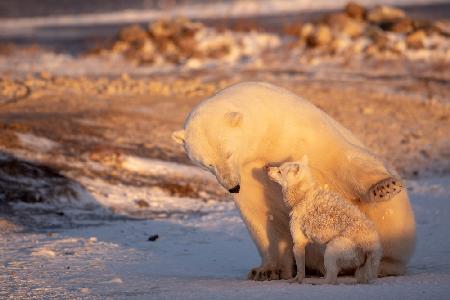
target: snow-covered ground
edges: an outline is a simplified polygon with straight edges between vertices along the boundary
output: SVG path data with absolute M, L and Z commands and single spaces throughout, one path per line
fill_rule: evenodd
M 202 201 L 198 199 L 167 198 L 163 201 L 154 194 L 146 194 L 150 207 L 163 209 L 168 213 L 161 219 L 142 218 L 136 219 L 135 200 L 141 191 L 123 186 L 109 186 L 104 183 L 87 181 L 83 183 L 96 199 L 104 206 L 115 207 L 114 213 L 127 217 L 123 219 L 104 221 L 99 226 L 76 226 L 72 228 L 0 233 L 0 298 L 13 299 L 62 299 L 123 299 L 292 299 L 296 297 L 303 299 L 320 299 L 324 298 L 347 299 L 448 299 L 450 292 L 450 205 L 449 177 L 407 182 L 416 216 L 418 236 L 416 253 L 411 261 L 409 272 L 406 276 L 377 279 L 375 283 L 368 285 L 355 285 L 350 278 L 341 278 L 341 284 L 336 286 L 318 285 L 320 279 L 309 279 L 305 285 L 291 284 L 285 281 L 253 282 L 245 279 L 248 270 L 259 264 L 258 254 L 233 203 L 224 201 Z M 164 172 L 177 169 L 174 165 L 159 165 Z M 179 173 L 186 174 L 190 167 L 182 167 Z M 155 241 L 149 241 L 149 236 L 159 235 Z M 118 198 L 122 199 L 121 206 L 115 206 Z

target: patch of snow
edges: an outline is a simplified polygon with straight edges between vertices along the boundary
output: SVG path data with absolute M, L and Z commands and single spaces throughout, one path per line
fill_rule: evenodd
M 37 152 L 48 152 L 59 146 L 60 145 L 56 142 L 51 140 L 45 137 L 37 136 L 33 134 L 25 133 L 20 133 L 16 132 L 16 136 L 17 136 L 22 145 Z
M 201 178 L 205 180 L 210 180 L 214 181 L 215 177 L 208 172 L 201 169 L 197 167 L 184 165 L 178 163 L 170 162 L 154 159 L 150 159 L 126 155 L 128 156 L 122 156 L 121 167 L 127 170 L 138 173 L 146 175 L 172 176 L 189 177 L 197 177 Z
M 440 191 L 448 188 L 449 178 L 418 180 L 412 184 L 423 188 L 411 190 L 410 195 L 417 221 L 417 247 L 406 276 L 379 278 L 373 284 L 363 285 L 353 284 L 353 278 L 341 277 L 337 286 L 317 285 L 322 279 L 309 278 L 306 284 L 290 284 L 286 281 L 254 282 L 245 280 L 247 272 L 260 263 L 257 251 L 234 204 L 230 202 L 211 201 L 207 204 L 195 199 L 173 198 L 161 198 L 155 202 L 169 210 L 177 210 L 182 213 L 161 219 L 135 221 L 123 220 L 107 223 L 103 225 L 59 230 L 51 234 L 46 232 L 0 233 L 0 297 L 5 295 L 15 298 L 52 298 L 79 298 L 88 295 L 93 298 L 174 299 L 296 299 L 320 299 L 324 298 L 343 299 L 447 299 L 450 292 L 450 236 L 447 231 L 450 226 L 450 201 Z M 117 197 L 116 204 L 120 205 L 120 195 L 125 209 L 133 204 L 131 195 L 144 192 L 125 186 L 111 186 L 96 182 L 89 185 L 100 193 L 104 189 Z M 159 238 L 150 242 L 147 237 L 158 234 Z
M 52 257 L 55 257 L 56 255 L 57 254 L 53 251 L 49 249 L 43 248 L 41 248 L 36 250 L 31 253 L 32 256 Z

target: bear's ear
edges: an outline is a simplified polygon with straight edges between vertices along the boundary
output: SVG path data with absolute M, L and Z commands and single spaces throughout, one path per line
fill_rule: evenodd
M 225 114 L 225 118 L 228 123 L 231 127 L 235 127 L 239 126 L 242 121 L 242 113 L 238 112 L 228 112 Z
M 301 164 L 306 165 L 310 164 L 309 163 L 309 161 L 307 155 L 303 155 L 302 159 L 301 160 Z
M 174 132 L 173 132 L 171 136 L 174 141 L 179 144 L 184 144 L 185 140 L 185 131 L 183 130 L 179 130 Z

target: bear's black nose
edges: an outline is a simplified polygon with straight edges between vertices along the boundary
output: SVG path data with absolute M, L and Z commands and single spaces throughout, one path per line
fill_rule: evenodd
M 240 189 L 240 185 L 239 184 L 234 187 L 228 190 L 230 193 L 239 193 Z

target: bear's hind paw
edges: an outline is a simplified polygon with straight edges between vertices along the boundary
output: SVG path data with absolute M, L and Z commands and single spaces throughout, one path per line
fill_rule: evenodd
M 265 281 L 285 279 L 283 275 L 283 270 L 282 272 L 281 268 L 273 267 L 263 266 L 261 267 L 254 268 L 249 272 L 248 277 L 249 280 L 261 281 Z
M 403 184 L 399 178 L 389 177 L 371 186 L 365 198 L 363 196 L 363 200 L 368 202 L 377 201 L 385 201 L 389 200 L 394 196 L 399 193 L 403 190 Z

